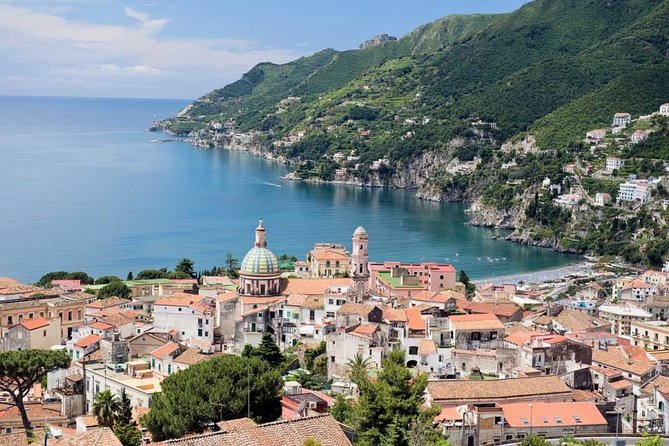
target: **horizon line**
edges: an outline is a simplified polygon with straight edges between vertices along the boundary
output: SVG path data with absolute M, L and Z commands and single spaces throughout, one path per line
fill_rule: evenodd
M 37 98 L 60 99 L 105 99 L 128 100 L 157 100 L 174 101 L 178 100 L 183 101 L 193 101 L 198 100 L 193 98 L 166 98 L 144 97 L 98 96 L 79 96 L 57 95 L 42 95 L 20 94 L 10 94 L 0 93 L 0 97 L 19 98 Z

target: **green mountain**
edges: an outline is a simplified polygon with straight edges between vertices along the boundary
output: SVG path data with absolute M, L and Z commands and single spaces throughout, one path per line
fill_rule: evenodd
M 669 0 L 534 0 L 511 14 L 450 16 L 420 27 L 402 38 L 360 50 L 340 51 L 328 49 L 283 65 L 262 62 L 237 81 L 205 95 L 176 118 L 163 122 L 163 127 L 177 134 L 199 129 L 195 139 L 200 145 L 217 144 L 211 122 L 236 121 L 237 131 L 251 133 L 253 150 L 296 163 L 295 177 L 417 188 L 421 196 L 437 199 L 475 200 L 501 218 L 481 219 L 478 223 L 513 227 L 538 241 L 560 248 L 587 252 L 590 247 L 568 243 L 570 231 L 588 231 L 587 227 L 569 227 L 564 215 L 551 209 L 548 197 L 527 212 L 527 200 L 546 175 L 554 182 L 565 182 L 564 165 L 573 162 L 603 163 L 582 144 L 585 131 L 610 124 L 614 112 L 625 111 L 636 116 L 653 112 L 662 102 L 669 102 Z M 661 130 L 652 138 L 653 148 L 631 152 L 618 149 L 620 156 L 638 157 L 652 153 L 654 158 L 669 159 Z M 655 166 L 635 173 L 658 173 Z M 540 217 L 542 209 L 553 219 Z

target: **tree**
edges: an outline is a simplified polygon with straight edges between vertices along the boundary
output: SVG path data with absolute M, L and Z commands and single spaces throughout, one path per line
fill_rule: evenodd
M 66 352 L 45 350 L 27 349 L 29 350 L 1 352 L 0 357 L 0 391 L 7 392 L 12 400 L 11 405 L 15 405 L 20 413 L 22 422 L 27 438 L 31 438 L 33 434 L 33 429 L 23 402 L 35 382 L 39 382 L 51 371 L 61 368 L 67 368 L 70 363 L 70 357 Z
M 116 424 L 113 429 L 114 433 L 120 442 L 125 446 L 140 446 L 142 443 L 142 435 L 140 430 L 135 426 L 131 424 Z
M 123 282 L 119 281 L 115 281 L 106 285 L 98 291 L 97 297 L 100 299 L 108 297 L 115 296 L 123 298 L 127 298 L 131 296 L 131 292 L 130 288 L 126 286 Z
M 302 446 L 322 446 L 320 442 L 311 437 L 307 437 L 303 442 Z
M 468 297 L 472 295 L 476 289 L 476 286 L 472 283 L 471 282 L 468 276 L 464 270 L 460 270 L 459 277 L 458 281 L 465 285 L 466 293 Z
M 350 380 L 359 386 L 359 388 L 363 386 L 363 384 L 367 382 L 368 378 L 368 372 L 372 365 L 371 358 L 365 357 L 360 353 L 356 353 L 353 358 L 348 360 L 347 365 L 348 370 L 347 372 Z
M 127 275 L 126 280 L 130 281 L 133 280 L 133 275 L 132 271 L 129 271 Z
M 542 437 L 536 436 L 537 435 L 533 435 L 527 437 L 521 441 L 519 446 L 550 446 L 553 444 L 547 440 Z
M 111 275 L 104 275 L 95 280 L 95 284 L 108 284 L 115 281 L 122 281 L 119 277 Z
M 353 421 L 354 407 L 350 400 L 346 398 L 341 394 L 337 394 L 335 403 L 330 411 L 331 415 L 340 423 L 352 425 Z
M 659 435 L 651 436 L 647 434 L 644 434 L 642 439 L 636 442 L 636 446 L 660 446 L 664 445 L 663 440 Z
M 423 374 L 413 377 L 409 369 L 405 365 L 404 351 L 392 351 L 383 362 L 383 367 L 376 381 L 367 383 L 364 387 L 353 417 L 359 436 L 359 445 L 377 445 L 387 443 L 392 439 L 394 445 L 401 446 L 413 446 L 416 441 L 432 441 L 422 444 L 440 444 L 437 440 L 442 441 L 443 437 L 433 428 L 430 421 L 434 415 L 432 410 L 427 411 L 423 409 L 424 393 L 427 383 L 427 376 Z
M 117 415 L 120 406 L 118 397 L 112 394 L 110 390 L 108 389 L 100 392 L 96 395 L 93 402 L 92 411 L 93 415 L 97 417 L 100 426 L 113 427 L 116 422 Z
M 266 332 L 263 335 L 260 345 L 253 351 L 253 355 L 268 363 L 271 368 L 277 368 L 284 364 L 285 358 L 270 333 Z
M 80 280 L 84 284 L 92 284 L 96 281 L 90 276 L 84 272 L 79 271 L 75 272 L 59 271 L 51 272 L 44 275 L 36 282 L 36 285 L 42 287 L 49 286 L 52 280 Z
M 194 262 L 187 258 L 182 258 L 179 262 L 175 267 L 175 273 L 179 274 L 180 273 L 190 278 L 194 278 L 196 276 L 194 268 Z
M 221 355 L 191 366 L 187 369 L 168 376 L 162 383 L 162 392 L 154 396 L 150 412 L 142 418 L 142 423 L 152 434 L 154 441 L 180 437 L 186 433 L 202 431 L 208 423 L 224 420 L 246 417 L 248 409 L 250 417 L 260 422 L 274 421 L 281 413 L 280 401 L 283 384 L 279 370 L 270 369 L 268 364 L 258 358 L 248 358 L 231 355 Z
M 167 271 L 162 269 L 160 270 L 152 269 L 147 270 L 143 270 L 138 273 L 136 277 L 137 280 L 145 280 L 162 279 L 167 278 Z
M 132 423 L 132 403 L 125 390 L 123 387 L 118 399 L 118 403 L 119 403 L 116 416 L 116 423 L 124 425 L 128 425 Z
M 234 278 L 238 276 L 238 274 L 237 270 L 239 267 L 239 260 L 232 255 L 231 253 L 227 253 L 226 255 L 227 275 L 232 278 Z

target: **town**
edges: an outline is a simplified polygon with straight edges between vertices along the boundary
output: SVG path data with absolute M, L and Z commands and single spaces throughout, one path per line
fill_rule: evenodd
M 24 284 L 10 278 L 0 279 L 1 350 L 16 352 L 38 349 L 66 352 L 71 362 L 67 368 L 52 367 L 45 380 L 32 383 L 22 399 L 31 426 L 39 434 L 45 426 L 54 444 L 92 444 L 92 435 L 120 444 L 99 409 L 103 397 L 124 398 L 146 444 L 155 436 L 148 420 L 165 381 L 184 374 L 190 367 L 263 350 L 287 359 L 281 383 L 279 421 L 258 424 L 249 418 L 230 421 L 223 415 L 225 401 L 212 409 L 218 419 L 179 439 L 157 438 L 166 444 L 239 444 L 263 430 L 270 440 L 253 444 L 278 444 L 277 439 L 286 437 L 313 438 L 316 444 L 349 445 L 358 433 L 336 416 L 335 406 L 360 398 L 366 378 L 378 376 L 388 358 L 401 358 L 401 367 L 427 379 L 422 404 L 432 410 L 432 425 L 454 446 L 520 441 L 533 435 L 558 438 L 562 436 L 669 434 L 669 273 L 664 271 L 634 271 L 597 263 L 590 270 L 543 283 L 475 284 L 451 265 L 436 263 L 369 262 L 374 237 L 360 226 L 353 232 L 350 249 L 341 243 L 319 243 L 288 270 L 268 247 L 272 236 L 261 219 L 255 230 L 255 238 L 234 277 L 206 275 L 199 278 L 115 280 L 104 284 L 87 284 L 78 279 L 53 279 L 46 287 Z M 0 429 L 5 436 L 24 438 L 25 423 L 10 395 L 0 413 Z M 251 410 L 252 389 L 248 388 L 246 407 L 240 407 L 244 414 Z M 111 286 L 124 291 L 122 296 L 108 295 Z

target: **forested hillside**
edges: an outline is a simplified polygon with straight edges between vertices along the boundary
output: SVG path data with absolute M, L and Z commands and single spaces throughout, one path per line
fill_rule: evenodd
M 654 160 L 669 160 L 664 129 L 653 127 L 649 140 L 635 149 L 613 145 L 596 157 L 583 142 L 586 131 L 609 124 L 615 112 L 629 112 L 635 117 L 653 112 L 669 98 L 669 0 L 536 0 L 509 14 L 448 17 L 420 27 L 404 37 L 360 50 L 340 51 L 328 49 L 283 65 L 267 63 L 257 65 L 236 82 L 203 96 L 179 117 L 162 123 L 166 130 L 183 134 L 196 130 L 191 135 L 197 145 L 227 145 L 235 136 L 217 138 L 213 123 L 232 123 L 230 132 L 251 135 L 244 143 L 256 152 L 295 163 L 295 178 L 345 182 L 367 185 L 417 188 L 419 196 L 439 200 L 471 200 L 491 214 L 474 220 L 479 224 L 501 225 L 523 230 L 523 243 L 529 238 L 562 249 L 589 251 L 589 247 L 573 243 L 574 237 L 559 235 L 577 230 L 566 223 L 567 216 L 543 206 L 561 225 L 537 214 L 538 201 L 528 213 L 527 203 L 544 177 L 560 183 L 566 180 L 565 164 L 587 162 L 598 168 L 606 155 L 637 156 L 652 154 Z M 660 172 L 655 167 L 635 172 L 641 175 Z M 628 166 L 639 165 L 631 158 Z M 539 224 L 543 232 L 532 231 Z

